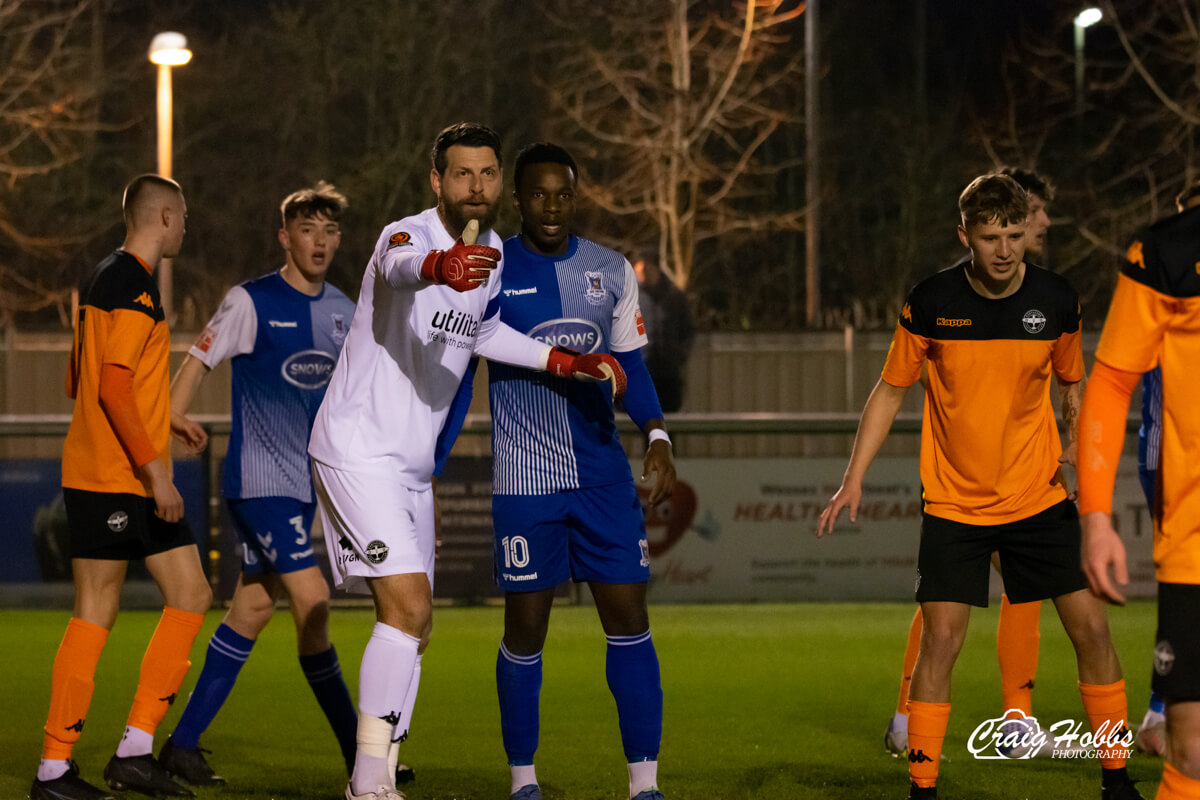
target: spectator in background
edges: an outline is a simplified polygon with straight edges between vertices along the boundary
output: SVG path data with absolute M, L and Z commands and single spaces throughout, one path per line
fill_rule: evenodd
M 660 269 L 657 247 L 642 247 L 634 254 L 634 269 L 639 281 L 639 303 L 649 343 L 643 350 L 647 367 L 657 390 L 663 412 L 669 413 L 679 411 L 684 403 L 686 364 L 695 338 L 695 328 L 686 294 Z

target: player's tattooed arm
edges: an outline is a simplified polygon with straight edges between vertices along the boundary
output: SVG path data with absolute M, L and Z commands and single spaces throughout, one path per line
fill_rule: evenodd
M 1062 419 L 1067 436 L 1067 446 L 1064 452 L 1063 460 L 1067 463 L 1074 464 L 1079 432 L 1079 420 L 1087 379 L 1085 374 L 1078 382 L 1067 384 L 1059 383 Z

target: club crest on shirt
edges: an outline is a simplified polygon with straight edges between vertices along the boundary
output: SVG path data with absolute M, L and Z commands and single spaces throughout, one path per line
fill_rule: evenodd
M 343 344 L 348 332 L 345 323 L 345 318 L 343 314 L 331 313 L 332 328 L 331 333 L 331 337 L 335 343 L 340 346 Z
M 602 273 L 597 272 L 587 271 L 585 275 L 586 284 L 585 293 L 588 302 L 594 305 L 601 305 L 604 301 L 606 294 L 603 284 L 603 278 Z
M 1047 319 L 1043 313 L 1036 309 L 1032 309 L 1024 313 L 1022 319 L 1022 323 L 1026 331 L 1031 334 L 1035 334 L 1041 332 L 1046 325 Z

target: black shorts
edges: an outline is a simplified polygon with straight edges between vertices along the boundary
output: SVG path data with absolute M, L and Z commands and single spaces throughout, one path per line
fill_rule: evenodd
M 1152 682 L 1152 688 L 1161 694 L 1167 703 L 1200 701 L 1200 632 L 1196 622 L 1200 613 L 1200 585 L 1171 583 L 1158 583 L 1158 618 Z
M 923 518 L 919 553 L 916 598 L 918 602 L 942 601 L 957 602 L 986 608 L 988 604 L 990 554 L 998 552 L 1003 581 L 1010 603 L 1020 603 L 1061 596 L 1086 588 L 1087 583 L 1081 567 L 1081 532 L 1077 508 L 1070 500 L 1063 501 L 1026 519 L 995 525 L 971 525 L 925 514 Z
M 70 557 L 109 560 L 136 560 L 183 546 L 196 544 L 185 522 L 168 523 L 154 515 L 155 503 L 153 499 L 133 494 L 95 492 L 64 487 L 63 491 L 70 536 Z

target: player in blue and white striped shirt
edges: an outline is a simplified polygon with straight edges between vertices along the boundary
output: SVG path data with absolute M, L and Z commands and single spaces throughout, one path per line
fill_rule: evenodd
M 488 366 L 493 436 L 493 508 L 496 579 L 505 594 L 505 629 L 496 663 L 504 745 L 512 773 L 512 800 L 541 800 L 532 760 L 538 743 L 541 654 L 556 586 L 569 578 L 589 583 L 607 639 L 607 678 L 616 702 L 629 775 L 629 796 L 638 800 L 662 800 L 657 784 L 657 760 L 662 728 L 662 698 L 657 657 L 650 636 L 646 598 L 650 563 L 641 504 L 615 424 L 612 396 L 604 384 L 585 384 L 491 361 Z M 516 158 L 514 199 L 522 219 L 521 234 L 504 241 L 504 277 L 500 300 L 500 320 L 533 338 L 586 353 L 611 352 L 627 374 L 626 411 L 649 438 L 643 474 L 657 473 L 650 503 L 654 504 L 670 497 L 676 474 L 657 396 L 640 351 L 647 342 L 637 303 L 637 281 L 629 262 L 618 252 L 569 233 L 576 206 L 577 167 L 566 150 L 545 142 L 526 147 Z M 472 380 L 467 376 L 459 393 L 469 392 Z M 466 409 L 460 395 L 455 408 Z
M 222 360 L 232 360 L 232 428 L 225 464 L 223 493 L 243 546 L 243 568 L 228 613 L 209 643 L 204 667 L 179 723 L 159 758 L 169 770 L 193 784 L 222 783 L 199 751 L 199 738 L 222 707 L 259 633 L 271 619 L 276 600 L 286 594 L 296 624 L 300 665 L 337 738 L 348 767 L 353 765 L 357 716 L 327 631 L 329 588 L 315 561 L 310 535 L 315 506 L 307 447 L 310 430 L 352 320 L 355 304 L 324 279 L 342 238 L 339 223 L 347 199 L 323 181 L 315 187 L 291 193 L 281 204 L 282 225 L 278 237 L 287 259 L 281 269 L 231 288 L 172 382 L 172 414 L 185 415 L 204 376 Z

